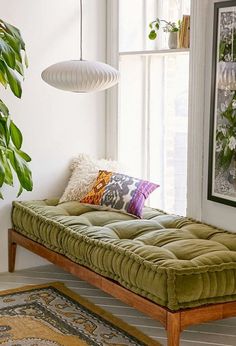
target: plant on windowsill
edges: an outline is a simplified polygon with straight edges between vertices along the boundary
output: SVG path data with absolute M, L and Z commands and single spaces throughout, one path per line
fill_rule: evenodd
M 181 23 L 180 19 L 178 22 L 179 23 L 165 21 L 167 20 L 157 18 L 156 20 L 152 21 L 149 25 L 149 27 L 151 30 L 149 34 L 149 38 L 150 40 L 154 40 L 157 38 L 159 29 L 160 29 L 162 23 L 164 23 L 164 26 L 162 27 L 164 32 L 169 33 L 168 45 L 170 49 L 176 49 L 178 46 L 178 33 L 180 29 Z
M 13 172 L 15 172 L 20 185 L 18 196 L 22 193 L 23 190 L 31 191 L 33 186 L 31 174 L 28 164 L 31 160 L 28 154 L 27 154 L 21 150 L 23 139 L 22 133 L 12 120 L 8 108 L 0 98 L 0 198 L 3 199 L 2 188 L 5 184 L 8 185 L 13 186 Z M 27 57 L 25 51 L 25 45 L 20 32 L 17 28 L 1 20 L 0 21 L 0 83 L 5 89 L 9 86 L 14 95 L 18 98 L 21 98 L 22 92 L 21 83 L 18 76 L 24 77 L 24 68 L 28 66 Z

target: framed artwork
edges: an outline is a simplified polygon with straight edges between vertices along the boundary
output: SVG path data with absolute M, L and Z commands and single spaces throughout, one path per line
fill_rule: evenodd
M 208 181 L 208 199 L 217 202 L 236 207 L 236 1 L 215 2 L 214 9 L 213 51 L 211 91 L 211 108 L 210 131 Z

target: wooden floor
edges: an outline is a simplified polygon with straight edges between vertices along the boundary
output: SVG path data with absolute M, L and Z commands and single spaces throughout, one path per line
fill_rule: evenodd
M 67 287 L 96 304 L 113 313 L 113 314 L 139 329 L 153 338 L 159 341 L 162 345 L 166 345 L 166 334 L 164 329 L 159 323 L 129 307 L 108 295 L 84 282 L 79 280 L 71 275 L 52 265 L 45 266 L 18 271 L 12 274 L 0 274 L 0 290 L 18 287 L 24 285 L 37 284 L 55 281 L 63 281 Z M 232 318 L 212 323 L 207 323 L 189 328 L 189 329 L 182 334 L 181 342 L 181 346 L 236 346 L 236 318 Z

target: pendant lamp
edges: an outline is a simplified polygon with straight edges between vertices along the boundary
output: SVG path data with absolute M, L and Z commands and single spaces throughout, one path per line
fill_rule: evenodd
M 82 48 L 83 44 L 82 25 L 83 24 L 82 17 L 82 0 L 80 0 L 80 60 L 73 60 L 60 62 L 53 65 L 49 67 L 42 72 L 42 79 L 49 85 L 61 90 L 73 92 L 78 93 L 84 93 L 100 91 L 107 89 L 113 86 L 118 83 L 119 79 L 119 72 L 111 66 L 101 62 L 83 60 Z

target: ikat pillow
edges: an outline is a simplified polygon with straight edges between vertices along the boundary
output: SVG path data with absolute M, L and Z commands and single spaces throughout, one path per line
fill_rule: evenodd
M 148 197 L 159 185 L 143 180 L 138 179 L 127 175 L 100 170 L 98 176 L 94 185 L 90 191 L 80 202 L 83 203 L 95 205 L 105 207 L 109 209 L 114 209 L 118 211 L 134 215 L 140 218 L 142 217 L 142 212 L 144 205 L 145 201 Z

